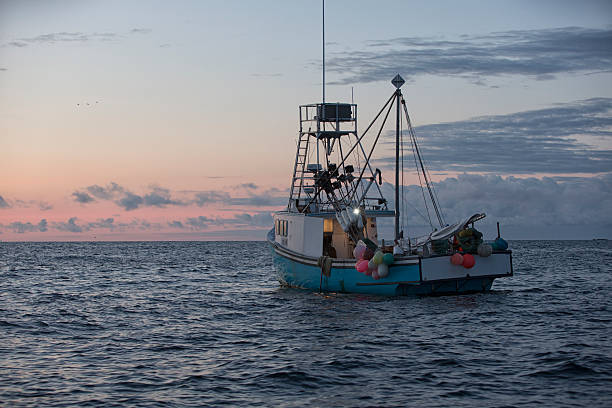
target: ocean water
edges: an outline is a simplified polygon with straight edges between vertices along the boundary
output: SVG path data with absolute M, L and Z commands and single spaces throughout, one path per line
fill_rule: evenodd
M 470 295 L 421 298 L 386 298 L 345 294 L 322 294 L 280 287 L 274 276 L 270 254 L 264 242 L 16 243 L 0 243 L 0 406 L 359 406 L 486 407 L 536 406 L 612 406 L 612 242 L 576 241 L 513 241 L 515 277 L 496 280 L 491 293 Z

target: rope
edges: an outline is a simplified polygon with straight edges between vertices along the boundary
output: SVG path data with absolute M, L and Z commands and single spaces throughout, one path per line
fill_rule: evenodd
M 409 132 L 413 141 L 414 149 L 418 158 L 425 182 L 428 189 L 432 204 L 441 227 L 445 226 L 443 220 L 437 201 L 437 197 L 435 196 L 435 192 L 428 178 L 428 173 L 424 166 L 422 158 L 420 154 L 416 140 L 416 136 L 410 120 L 405 101 L 402 97 L 402 102 L 408 125 Z

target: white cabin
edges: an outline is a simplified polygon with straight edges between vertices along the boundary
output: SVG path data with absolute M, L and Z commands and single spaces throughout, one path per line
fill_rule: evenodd
M 314 257 L 325 255 L 335 258 L 353 258 L 354 244 L 336 219 L 334 213 L 328 213 L 308 214 L 282 211 L 274 214 L 275 242 L 288 249 L 303 255 Z M 366 223 L 363 230 L 364 236 L 374 242 L 378 242 L 378 236 L 376 216 L 393 217 L 393 211 L 376 211 L 374 215 L 366 211 Z

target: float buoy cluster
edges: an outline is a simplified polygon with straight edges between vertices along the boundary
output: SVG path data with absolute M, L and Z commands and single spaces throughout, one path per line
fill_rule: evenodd
M 456 253 L 451 256 L 450 260 L 453 265 L 462 266 L 468 269 L 472 268 L 475 264 L 475 259 L 473 255 L 469 254 L 464 254 Z
M 369 247 L 361 239 L 357 244 L 353 252 L 353 254 L 357 260 L 355 267 L 357 271 L 366 275 L 370 276 L 375 280 L 387 277 L 389 273 L 389 267 L 394 261 L 394 256 L 390 253 L 384 253 L 378 249 L 375 250 Z
M 476 264 L 476 259 L 473 254 L 477 254 L 483 258 L 489 257 L 493 252 L 495 250 L 503 250 L 507 249 L 508 245 L 506 241 L 499 237 L 491 244 L 484 243 L 482 240 L 482 233 L 473 228 L 466 228 L 455 235 L 453 248 L 458 251 L 451 256 L 450 259 L 451 264 L 458 266 L 462 266 L 467 269 L 471 268 Z

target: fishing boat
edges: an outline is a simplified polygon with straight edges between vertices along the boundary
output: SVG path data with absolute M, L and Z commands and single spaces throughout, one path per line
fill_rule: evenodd
M 325 97 L 325 4 L 322 0 L 323 9 L 322 40 L 322 102 L 299 106 L 299 133 L 287 207 L 273 215 L 274 227 L 267 234 L 279 282 L 283 285 L 313 290 L 384 295 L 426 295 L 489 292 L 495 279 L 513 275 L 512 254 L 506 241 L 500 237 L 499 223 L 497 237 L 492 243 L 485 243 L 474 224 L 485 217 L 485 213 L 475 213 L 454 224 L 446 224 L 431 179 L 424 162 L 401 89 L 405 81 L 398 73 L 392 80 L 394 91 L 362 133 L 358 131 L 357 105 L 353 103 L 327 103 Z M 404 146 L 409 147 L 412 153 L 431 230 L 427 235 L 409 237 L 403 183 Z M 394 198 L 392 207 L 383 193 L 382 171 L 374 166 L 373 155 L 393 110 L 395 114 L 395 137 Z M 393 219 L 395 237 L 389 246 L 379 239 L 379 228 L 386 220 Z M 429 206 L 435 214 L 439 227 L 435 227 L 431 221 Z
M 484 242 L 475 224 L 486 216 L 478 212 L 452 224 L 445 224 L 432 181 L 423 159 L 401 89 L 404 81 L 399 74 L 392 80 L 395 90 L 363 132 L 358 132 L 357 105 L 353 103 L 318 103 L 299 106 L 299 133 L 287 208 L 274 213 L 274 227 L 269 232 L 267 238 L 273 253 L 275 269 L 282 285 L 313 290 L 381 295 L 428 295 L 485 292 L 490 290 L 495 279 L 513 275 L 512 256 L 506 241 L 499 236 L 491 243 Z M 410 146 L 424 194 L 425 207 L 436 215 L 438 225 L 427 234 L 409 238 L 409 227 L 402 222 L 402 189 L 403 161 L 400 153 L 404 146 Z M 395 137 L 394 200 L 392 205 L 383 194 L 381 170 L 374 167 L 373 155 L 390 116 L 395 116 Z M 390 242 L 379 239 L 379 226 L 385 219 L 393 219 L 394 239 Z

